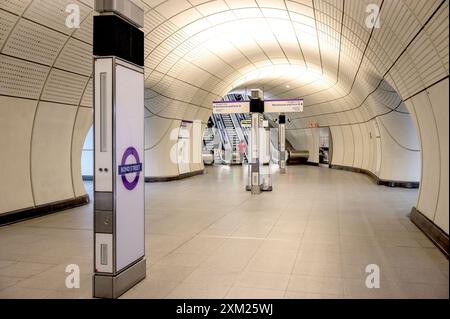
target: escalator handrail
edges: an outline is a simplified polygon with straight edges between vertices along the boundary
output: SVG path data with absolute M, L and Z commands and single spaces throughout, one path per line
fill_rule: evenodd
M 225 148 L 228 146 L 229 147 L 231 147 L 230 144 L 228 137 L 225 132 L 225 125 L 222 118 L 219 114 L 217 114 L 213 116 L 215 117 L 218 116 L 215 119 L 215 123 L 219 130 L 222 138 L 222 142 L 226 141 L 228 143 L 222 143 Z

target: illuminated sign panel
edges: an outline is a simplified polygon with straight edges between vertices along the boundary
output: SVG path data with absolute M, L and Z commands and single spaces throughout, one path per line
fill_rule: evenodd
M 217 102 L 213 102 L 213 113 L 216 114 L 222 114 L 243 113 L 249 113 L 250 111 L 250 103 L 247 101 L 242 102 L 242 101 L 231 102 L 225 101 L 215 101 Z
M 289 99 L 285 100 L 265 100 L 264 103 L 264 108 L 265 112 L 270 113 L 286 113 L 299 112 L 303 112 L 303 99 Z

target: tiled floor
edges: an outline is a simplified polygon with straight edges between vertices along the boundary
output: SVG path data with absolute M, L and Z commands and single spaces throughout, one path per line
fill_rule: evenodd
M 123 298 L 423 298 L 448 298 L 448 261 L 406 217 L 415 202 L 417 191 L 376 186 L 366 175 L 315 167 L 289 167 L 288 175 L 273 174 L 274 192 L 253 196 L 244 191 L 246 170 L 239 167 L 209 167 L 204 175 L 180 181 L 146 185 L 146 244 L 148 263 L 147 278 L 124 295 Z M 0 228 L 0 298 L 91 298 L 92 250 L 92 205 Z M 65 285 L 67 264 L 78 264 L 81 270 L 81 289 L 67 289 Z M 368 264 L 378 264 L 381 274 L 381 288 L 368 290 L 365 285 L 366 276 L 365 269 Z

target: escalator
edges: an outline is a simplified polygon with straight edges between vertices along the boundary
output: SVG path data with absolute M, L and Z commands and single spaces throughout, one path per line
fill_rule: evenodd
M 239 144 L 242 140 L 246 145 L 246 153 L 244 158 L 248 163 L 248 154 L 251 126 L 250 127 L 251 119 L 250 114 L 213 114 L 210 119 L 211 126 L 205 131 L 204 140 L 204 152 L 207 153 L 214 152 L 214 163 L 219 164 L 225 164 L 240 163 Z M 240 101 L 247 100 L 250 98 L 240 94 L 230 94 L 224 97 L 224 101 Z M 225 154 L 229 156 L 226 158 Z
M 209 165 L 213 164 L 214 163 L 216 159 L 214 157 L 214 141 L 215 137 L 214 130 L 216 130 L 212 127 L 207 127 L 204 133 L 203 140 L 203 152 L 202 150 L 204 164 Z
M 231 164 L 231 158 L 229 158 L 228 154 L 232 154 L 232 145 L 227 133 L 225 121 L 220 114 L 213 114 L 211 118 L 214 124 L 214 128 L 213 129 L 216 134 L 215 135 L 214 146 L 213 146 L 215 162 L 217 164 Z
M 239 153 L 238 146 L 240 142 L 235 124 L 233 122 L 232 115 L 234 114 L 222 114 L 221 116 L 224 124 L 226 133 L 228 137 L 228 141 L 230 142 L 230 146 L 232 154 L 232 163 L 236 163 L 239 162 Z
M 248 163 L 249 160 L 248 155 L 248 153 L 250 142 L 251 120 L 249 119 L 251 118 L 249 114 L 232 114 L 231 118 L 232 118 L 234 125 L 236 128 L 236 133 L 240 143 L 241 139 L 246 145 L 246 150 L 245 159 Z

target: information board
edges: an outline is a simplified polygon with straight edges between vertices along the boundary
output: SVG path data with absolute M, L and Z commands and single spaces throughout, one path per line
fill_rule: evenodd
M 222 114 L 243 113 L 249 113 L 250 111 L 250 103 L 247 101 L 238 101 L 234 102 L 222 101 L 215 101 L 217 102 L 213 102 L 213 113 L 216 114 Z
M 299 112 L 303 112 L 303 99 L 288 99 L 286 100 L 265 100 L 264 103 L 264 109 L 266 113 L 286 113 Z

